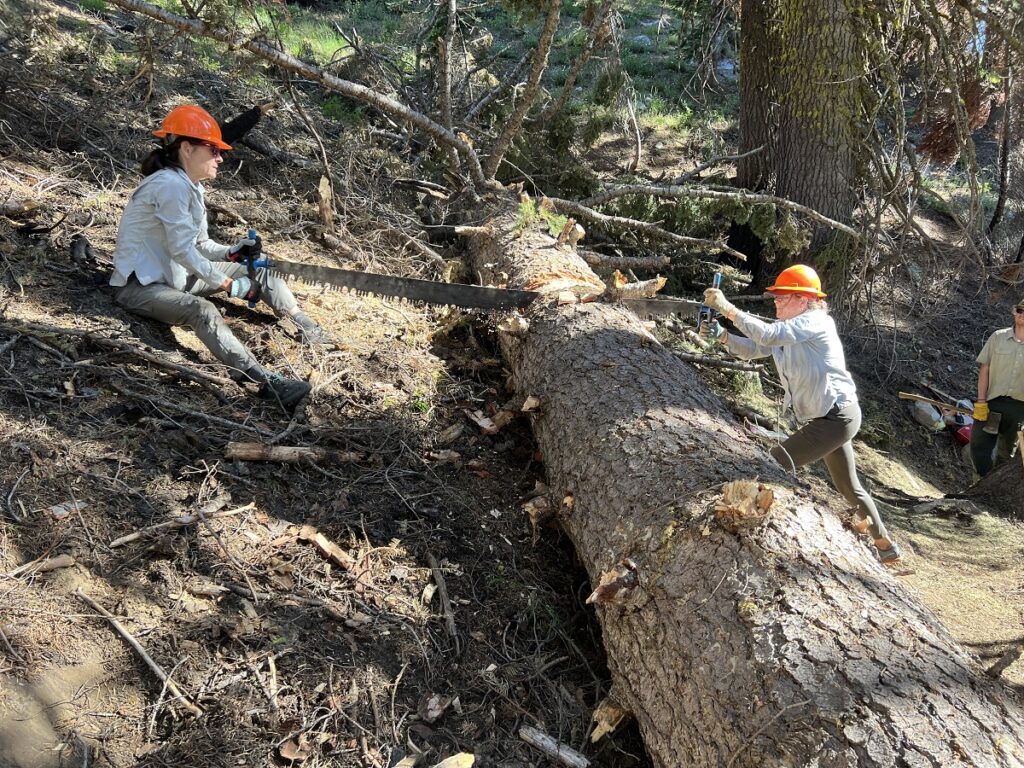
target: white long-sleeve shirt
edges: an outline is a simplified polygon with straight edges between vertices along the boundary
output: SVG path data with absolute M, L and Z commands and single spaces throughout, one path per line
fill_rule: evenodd
M 124 286 L 133 272 L 142 285 L 159 282 L 183 291 L 188 275 L 195 275 L 212 286 L 220 286 L 227 278 L 211 261 L 224 261 L 230 246 L 218 244 L 209 238 L 207 216 L 202 185 L 191 181 L 183 170 L 170 167 L 158 171 L 145 178 L 133 194 L 121 217 L 113 260 L 115 267 L 109 283 L 116 287 Z
M 846 367 L 844 352 L 833 319 L 822 309 L 807 311 L 789 320 L 766 323 L 740 310 L 732 323 L 749 338 L 743 338 L 730 333 L 726 339 L 729 352 L 745 360 L 773 356 L 785 391 L 785 405 L 792 408 L 799 423 L 825 416 L 835 405 L 843 408 L 857 403 L 856 386 Z

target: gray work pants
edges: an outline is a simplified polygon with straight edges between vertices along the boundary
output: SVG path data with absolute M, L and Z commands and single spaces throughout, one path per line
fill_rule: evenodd
M 788 470 L 798 468 L 820 459 L 824 460 L 835 487 L 846 500 L 857 507 L 860 517 L 870 519 L 869 532 L 874 539 L 888 539 L 888 534 L 875 504 L 857 477 L 854 454 L 851 441 L 860 429 L 862 415 L 858 404 L 841 409 L 834 407 L 826 416 L 814 419 L 804 425 L 785 441 L 771 449 L 771 454 L 779 464 Z
M 157 320 L 170 325 L 190 327 L 216 358 L 226 365 L 244 373 L 257 365 L 256 359 L 237 338 L 227 325 L 216 306 L 205 297 L 222 290 L 190 275 L 183 292 L 162 283 L 152 283 L 142 287 L 133 273 L 126 285 L 116 289 L 115 301 L 132 313 Z M 298 305 L 292 293 L 280 278 L 259 275 L 263 288 L 261 300 L 269 305 L 278 316 L 290 316 L 298 312 Z M 246 267 L 243 263 L 217 262 L 218 269 L 231 279 L 246 276 Z
M 975 468 L 980 476 L 985 476 L 997 465 L 1009 460 L 1017 443 L 1017 433 L 1024 425 L 1024 402 L 1010 397 L 1000 396 L 989 401 L 990 413 L 1001 413 L 998 435 L 989 434 L 983 430 L 987 422 L 975 421 L 971 430 L 970 449 Z M 996 450 L 995 462 L 993 462 L 993 449 Z

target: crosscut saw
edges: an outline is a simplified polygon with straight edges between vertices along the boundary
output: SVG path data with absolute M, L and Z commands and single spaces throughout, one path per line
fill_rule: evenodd
M 257 269 L 266 269 L 270 274 L 289 280 L 295 279 L 307 284 L 352 291 L 359 295 L 368 294 L 425 303 L 488 311 L 506 311 L 525 308 L 542 295 L 533 291 L 487 287 L 456 283 L 447 283 L 407 277 L 400 277 L 331 267 L 299 264 L 268 257 L 264 254 L 252 265 Z M 613 302 L 628 309 L 642 317 L 651 317 L 669 315 L 696 316 L 702 305 L 699 301 L 675 298 L 626 298 Z

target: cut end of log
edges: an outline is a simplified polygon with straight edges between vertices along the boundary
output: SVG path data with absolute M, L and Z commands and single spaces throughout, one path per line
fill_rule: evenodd
M 636 562 L 626 558 L 610 571 L 602 572 L 598 586 L 586 600 L 586 604 L 600 603 L 623 602 L 639 584 Z
M 737 533 L 758 527 L 766 518 L 774 502 L 774 492 L 770 488 L 752 481 L 741 480 L 727 483 L 723 486 L 722 496 L 715 504 L 715 515 L 720 524 L 728 530 Z
M 590 738 L 591 742 L 595 743 L 627 721 L 632 717 L 632 713 L 610 697 L 606 697 L 598 705 L 591 716 L 595 725 Z

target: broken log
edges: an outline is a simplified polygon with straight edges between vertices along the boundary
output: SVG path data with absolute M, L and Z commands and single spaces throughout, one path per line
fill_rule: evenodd
M 558 304 L 537 301 L 521 323 L 502 323 L 499 337 L 517 393 L 540 397 L 546 408 L 530 416 L 546 468 L 551 500 L 573 499 L 559 507 L 560 519 L 596 587 L 617 581 L 607 600 L 594 598 L 617 702 L 635 716 L 654 766 L 773 766 L 1020 765 L 1024 762 L 1024 708 L 1007 693 L 892 574 L 806 490 L 789 478 L 731 417 L 726 406 L 701 380 L 693 367 L 677 360 L 625 308 L 597 303 Z M 565 276 L 578 273 L 585 293 L 597 279 L 578 255 L 558 248 L 545 232 L 516 230 L 517 199 L 507 195 L 490 204 L 490 233 L 470 236 L 473 265 L 487 276 L 505 273 L 508 286 L 557 293 L 566 291 Z M 722 499 L 723 483 L 754 480 L 751 500 Z M 773 492 L 766 512 L 759 489 Z
M 984 505 L 993 511 L 1010 516 L 1024 516 L 1024 468 L 1020 457 L 1013 458 L 997 466 L 988 474 L 964 492 L 958 497 L 974 500 Z M 1024 456 L 1024 448 L 1020 451 Z

